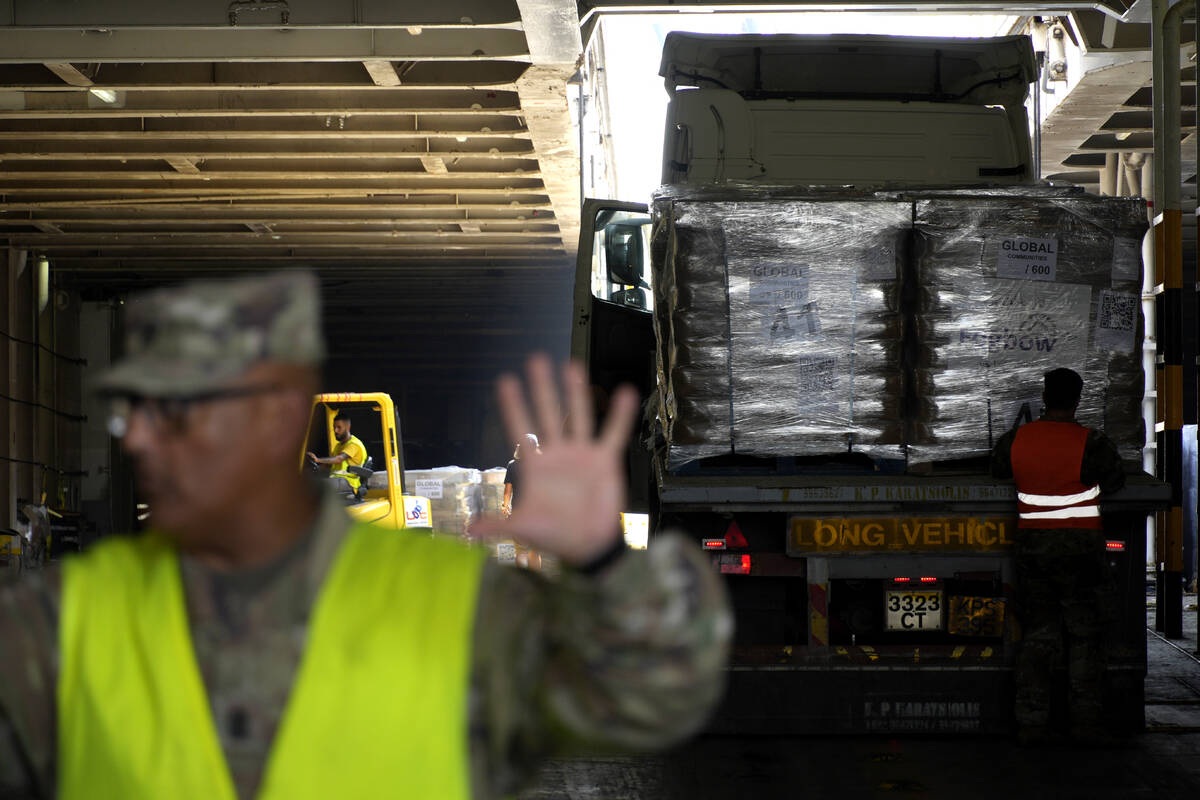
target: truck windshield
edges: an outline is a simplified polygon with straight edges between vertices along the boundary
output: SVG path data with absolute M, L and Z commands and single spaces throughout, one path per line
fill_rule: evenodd
M 652 310 L 653 302 L 648 265 L 649 253 L 650 217 L 647 213 L 604 208 L 597 213 L 593 228 L 591 291 L 596 298 L 631 308 Z

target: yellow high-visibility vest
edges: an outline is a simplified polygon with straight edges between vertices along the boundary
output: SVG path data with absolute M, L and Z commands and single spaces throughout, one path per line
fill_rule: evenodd
M 307 642 L 265 770 L 258 800 L 305 800 L 309 798 L 409 798 L 466 799 L 470 792 L 467 725 L 470 648 L 482 555 L 451 540 L 362 525 L 352 528 L 330 568 L 311 615 Z M 161 537 L 149 535 L 135 539 L 111 538 L 64 565 L 59 640 L 61 663 L 57 692 L 59 798 L 67 800 L 237 800 L 190 638 L 177 551 Z
M 361 483 L 360 477 L 347 470 L 348 466 L 363 466 L 367 457 L 365 445 L 356 437 L 351 434 L 346 442 L 338 442 L 331 451 L 331 456 L 336 456 L 344 452 L 352 445 L 357 445 L 358 450 L 361 454 L 361 459 L 356 462 L 353 456 L 348 455 L 348 460 L 332 466 L 330 475 L 345 478 L 353 490 L 357 490 Z

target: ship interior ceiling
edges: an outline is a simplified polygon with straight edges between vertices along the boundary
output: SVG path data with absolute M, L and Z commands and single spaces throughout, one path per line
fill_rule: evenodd
M 584 52 L 603 14 L 666 10 L 662 5 L 632 0 L 459 0 L 427 5 L 364 0 L 243 0 L 173 4 L 126 0 L 47 4 L 33 0 L 0 0 L 0 246 L 8 247 L 10 264 L 48 262 L 51 285 L 64 305 L 112 302 L 137 289 L 193 277 L 308 265 L 325 283 L 331 358 L 329 389 L 393 392 L 419 467 L 465 460 L 485 468 L 508 449 L 490 424 L 490 380 L 535 347 L 566 356 L 580 203 L 580 146 L 572 97 L 586 85 Z M 1040 9 L 1098 64 L 1046 118 L 1041 140 L 1042 176 L 1125 194 L 1151 148 L 1150 1 L 1063 2 L 1022 5 Z M 1183 197 L 1187 216 L 1196 206 L 1194 12 L 1182 23 Z M 1003 2 L 937 0 L 937 11 L 999 12 Z M 828 3 L 754 3 L 754 10 L 818 10 Z M 440 444 L 455 422 L 469 421 L 461 446 Z M 672 10 L 738 9 L 740 4 L 682 3 Z M 1186 253 L 1195 253 L 1194 225 L 1184 225 Z M 82 400 L 64 397 L 60 411 L 78 413 Z M 917 0 L 901 4 L 910 11 L 927 5 Z

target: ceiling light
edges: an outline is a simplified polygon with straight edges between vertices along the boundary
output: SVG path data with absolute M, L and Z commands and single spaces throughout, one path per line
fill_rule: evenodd
M 105 103 L 112 104 L 116 103 L 118 98 L 117 92 L 113 90 L 96 88 L 92 88 L 88 90 L 91 95 Z

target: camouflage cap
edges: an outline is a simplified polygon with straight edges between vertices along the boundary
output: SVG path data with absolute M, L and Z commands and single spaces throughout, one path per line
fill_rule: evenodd
M 318 366 L 325 356 L 319 288 L 315 275 L 306 271 L 285 271 L 267 275 L 223 281 L 194 282 L 177 287 L 152 291 L 135 297 L 127 304 L 125 356 L 99 379 L 96 389 L 102 393 L 168 397 L 200 394 L 226 385 L 254 365 L 268 361 Z

